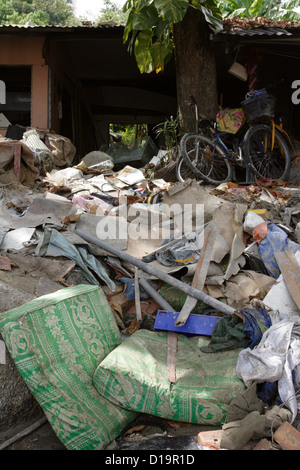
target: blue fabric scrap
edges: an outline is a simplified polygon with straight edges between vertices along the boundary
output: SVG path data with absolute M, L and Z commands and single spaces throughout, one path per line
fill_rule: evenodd
M 250 339 L 248 345 L 252 350 L 256 345 L 258 345 L 261 339 L 263 334 L 271 325 L 271 319 L 269 315 L 265 309 L 258 309 L 252 308 L 254 309 L 248 308 L 250 309 L 245 309 L 239 312 L 239 313 L 243 315 L 244 326 L 244 330 L 247 335 Z
M 129 299 L 127 300 L 131 300 L 135 299 L 135 280 L 130 278 L 122 277 L 121 277 L 117 280 L 124 283 L 124 289 L 123 294 Z M 140 296 L 141 299 L 145 299 L 149 298 L 149 294 L 148 294 L 140 287 L 139 286 Z
M 283 251 L 286 249 L 291 251 L 295 254 L 300 249 L 300 245 L 296 243 L 289 239 L 285 231 L 279 227 L 272 223 L 268 223 L 268 229 L 267 234 L 261 241 L 259 245 L 259 252 L 266 268 L 269 274 L 274 278 L 278 278 L 281 273 L 274 254 L 274 251 Z

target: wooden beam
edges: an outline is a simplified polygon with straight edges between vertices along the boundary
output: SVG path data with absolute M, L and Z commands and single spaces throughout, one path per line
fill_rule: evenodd
M 208 269 L 212 254 L 213 247 L 215 238 L 215 232 L 206 231 L 204 235 L 204 242 L 201 251 L 200 257 L 198 261 L 196 269 L 192 283 L 192 287 L 201 291 L 203 290 Z M 191 312 L 197 303 L 197 299 L 193 297 L 188 295 L 179 315 L 175 323 L 176 326 L 180 326 L 184 325 Z

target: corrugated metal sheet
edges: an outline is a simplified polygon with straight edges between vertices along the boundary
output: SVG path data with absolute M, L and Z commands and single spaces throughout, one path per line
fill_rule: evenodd
M 300 23 L 287 23 L 286 27 L 276 26 L 276 22 L 269 22 L 272 24 L 263 24 L 260 22 L 245 18 L 242 19 L 238 18 L 231 22 L 224 21 L 224 30 L 220 32 L 215 36 L 237 36 L 246 38 L 257 37 L 272 37 L 276 38 L 283 37 L 300 36 Z M 6 25 L 0 24 L 0 32 L 30 31 L 33 32 L 70 32 L 91 31 L 114 29 L 124 29 L 124 25 L 119 24 L 112 22 L 104 22 L 97 25 L 90 22 L 85 22 L 77 26 L 53 25 L 35 25 L 31 23 L 23 25 Z
M 273 20 L 263 17 L 250 18 L 238 17 L 234 17 L 230 18 L 225 18 L 223 22 L 224 30 L 218 34 L 222 36 L 235 36 L 242 37 L 246 39 L 257 38 L 270 38 L 274 39 L 298 37 L 300 36 L 300 22 L 285 20 Z
M 284 36 L 292 36 L 292 33 L 286 30 L 287 29 L 278 28 L 269 27 L 265 28 L 243 29 L 239 29 L 225 30 L 218 34 L 226 35 L 235 36 L 235 35 L 244 37 L 246 36 L 250 37 L 259 36 L 264 36 L 268 37 L 275 36 L 279 37 Z
M 30 23 L 23 25 L 8 25 L 0 24 L 0 32 L 5 31 L 10 32 L 23 30 L 37 32 L 58 32 L 81 31 L 85 31 L 89 30 L 93 31 L 101 29 L 123 29 L 125 26 L 111 22 L 100 23 L 97 25 L 88 22 L 78 26 L 53 25 L 35 25 Z

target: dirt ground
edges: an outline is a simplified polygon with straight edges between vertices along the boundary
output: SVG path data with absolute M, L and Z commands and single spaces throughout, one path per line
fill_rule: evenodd
M 37 429 L 33 431 L 27 435 L 8 446 L 5 450 L 65 450 L 65 447 L 57 437 L 49 423 L 47 422 L 42 425 Z M 26 427 L 25 422 L 23 426 L 18 426 L 15 430 L 16 434 L 23 431 Z
M 160 420 L 156 418 L 148 417 L 144 421 L 141 416 L 140 422 L 145 424 L 136 425 L 133 429 L 138 429 L 129 433 L 127 436 L 121 436 L 107 446 L 107 450 L 144 450 L 148 449 L 157 450 L 178 449 L 193 450 L 197 450 L 197 436 L 199 431 L 217 429 L 212 427 L 192 425 L 176 424 L 178 428 L 173 427 L 162 419 Z M 6 450 L 67 450 L 57 437 L 49 423 L 47 422 L 42 425 L 37 429 L 17 441 L 6 448 Z M 137 431 L 142 427 L 141 431 Z
M 106 447 L 105 451 L 141 451 L 145 450 L 158 451 L 196 451 L 200 449 L 197 444 L 198 433 L 222 429 L 212 426 L 173 422 L 151 416 L 144 415 L 140 415 L 135 421 L 128 425 L 119 437 L 115 439 Z M 58 438 L 49 423 L 46 422 L 32 432 L 6 447 L 7 451 L 16 450 L 60 451 L 67 450 Z M 260 440 L 250 440 L 245 446 L 244 450 L 253 450 Z M 271 445 L 271 450 L 281 450 L 279 446 L 269 437 L 268 439 Z M 298 416 L 297 420 L 292 425 L 299 431 L 300 429 L 300 417 Z M 23 431 L 24 428 L 20 427 L 15 429 L 16 433 Z

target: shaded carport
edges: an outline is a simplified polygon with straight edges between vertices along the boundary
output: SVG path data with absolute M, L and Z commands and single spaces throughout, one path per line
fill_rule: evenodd
M 162 73 L 141 74 L 136 64 L 134 56 L 129 55 L 127 44 L 123 43 L 124 26 L 111 23 L 102 23 L 96 26 L 90 23 L 79 26 L 72 26 L 0 25 L 0 80 L 5 80 L 9 98 L 5 104 L 0 104 L 0 112 L 9 115 L 12 125 L 30 126 L 51 130 L 71 139 L 77 150 L 78 159 L 109 141 L 109 123 L 136 124 L 146 124 L 151 128 L 177 112 L 175 68 L 174 61 L 171 61 Z
M 85 26 L 74 28 L 55 28 L 47 33 L 45 47 L 46 60 L 53 68 L 57 66 L 57 60 L 63 75 L 63 84 L 62 115 L 69 115 L 69 120 L 62 122 L 61 131 L 66 135 L 72 132 L 74 143 L 78 139 L 83 153 L 108 143 L 110 123 L 133 124 L 147 124 L 150 129 L 154 125 L 163 121 L 171 115 L 176 115 L 177 107 L 175 71 L 174 62 L 169 63 L 165 70 L 159 74 L 141 74 L 133 57 L 128 52 L 127 45 L 123 43 L 124 26 L 103 23 L 97 26 Z M 73 111 L 70 116 L 70 105 Z M 72 129 L 69 128 L 72 118 Z M 72 82 L 72 86 L 67 85 Z
M 214 36 L 218 82 L 219 103 L 224 107 L 238 107 L 253 83 L 253 89 L 263 88 L 273 83 L 272 94 L 276 95 L 276 113 L 283 118 L 284 127 L 293 135 L 299 139 L 300 133 L 300 106 L 292 102 L 292 95 L 294 91 L 292 85 L 295 80 L 299 80 L 300 40 L 300 23 L 284 21 L 274 21 L 263 18 L 233 18 L 224 21 L 224 31 Z M 227 72 L 234 61 L 245 65 L 248 73 L 248 80 L 244 82 Z

